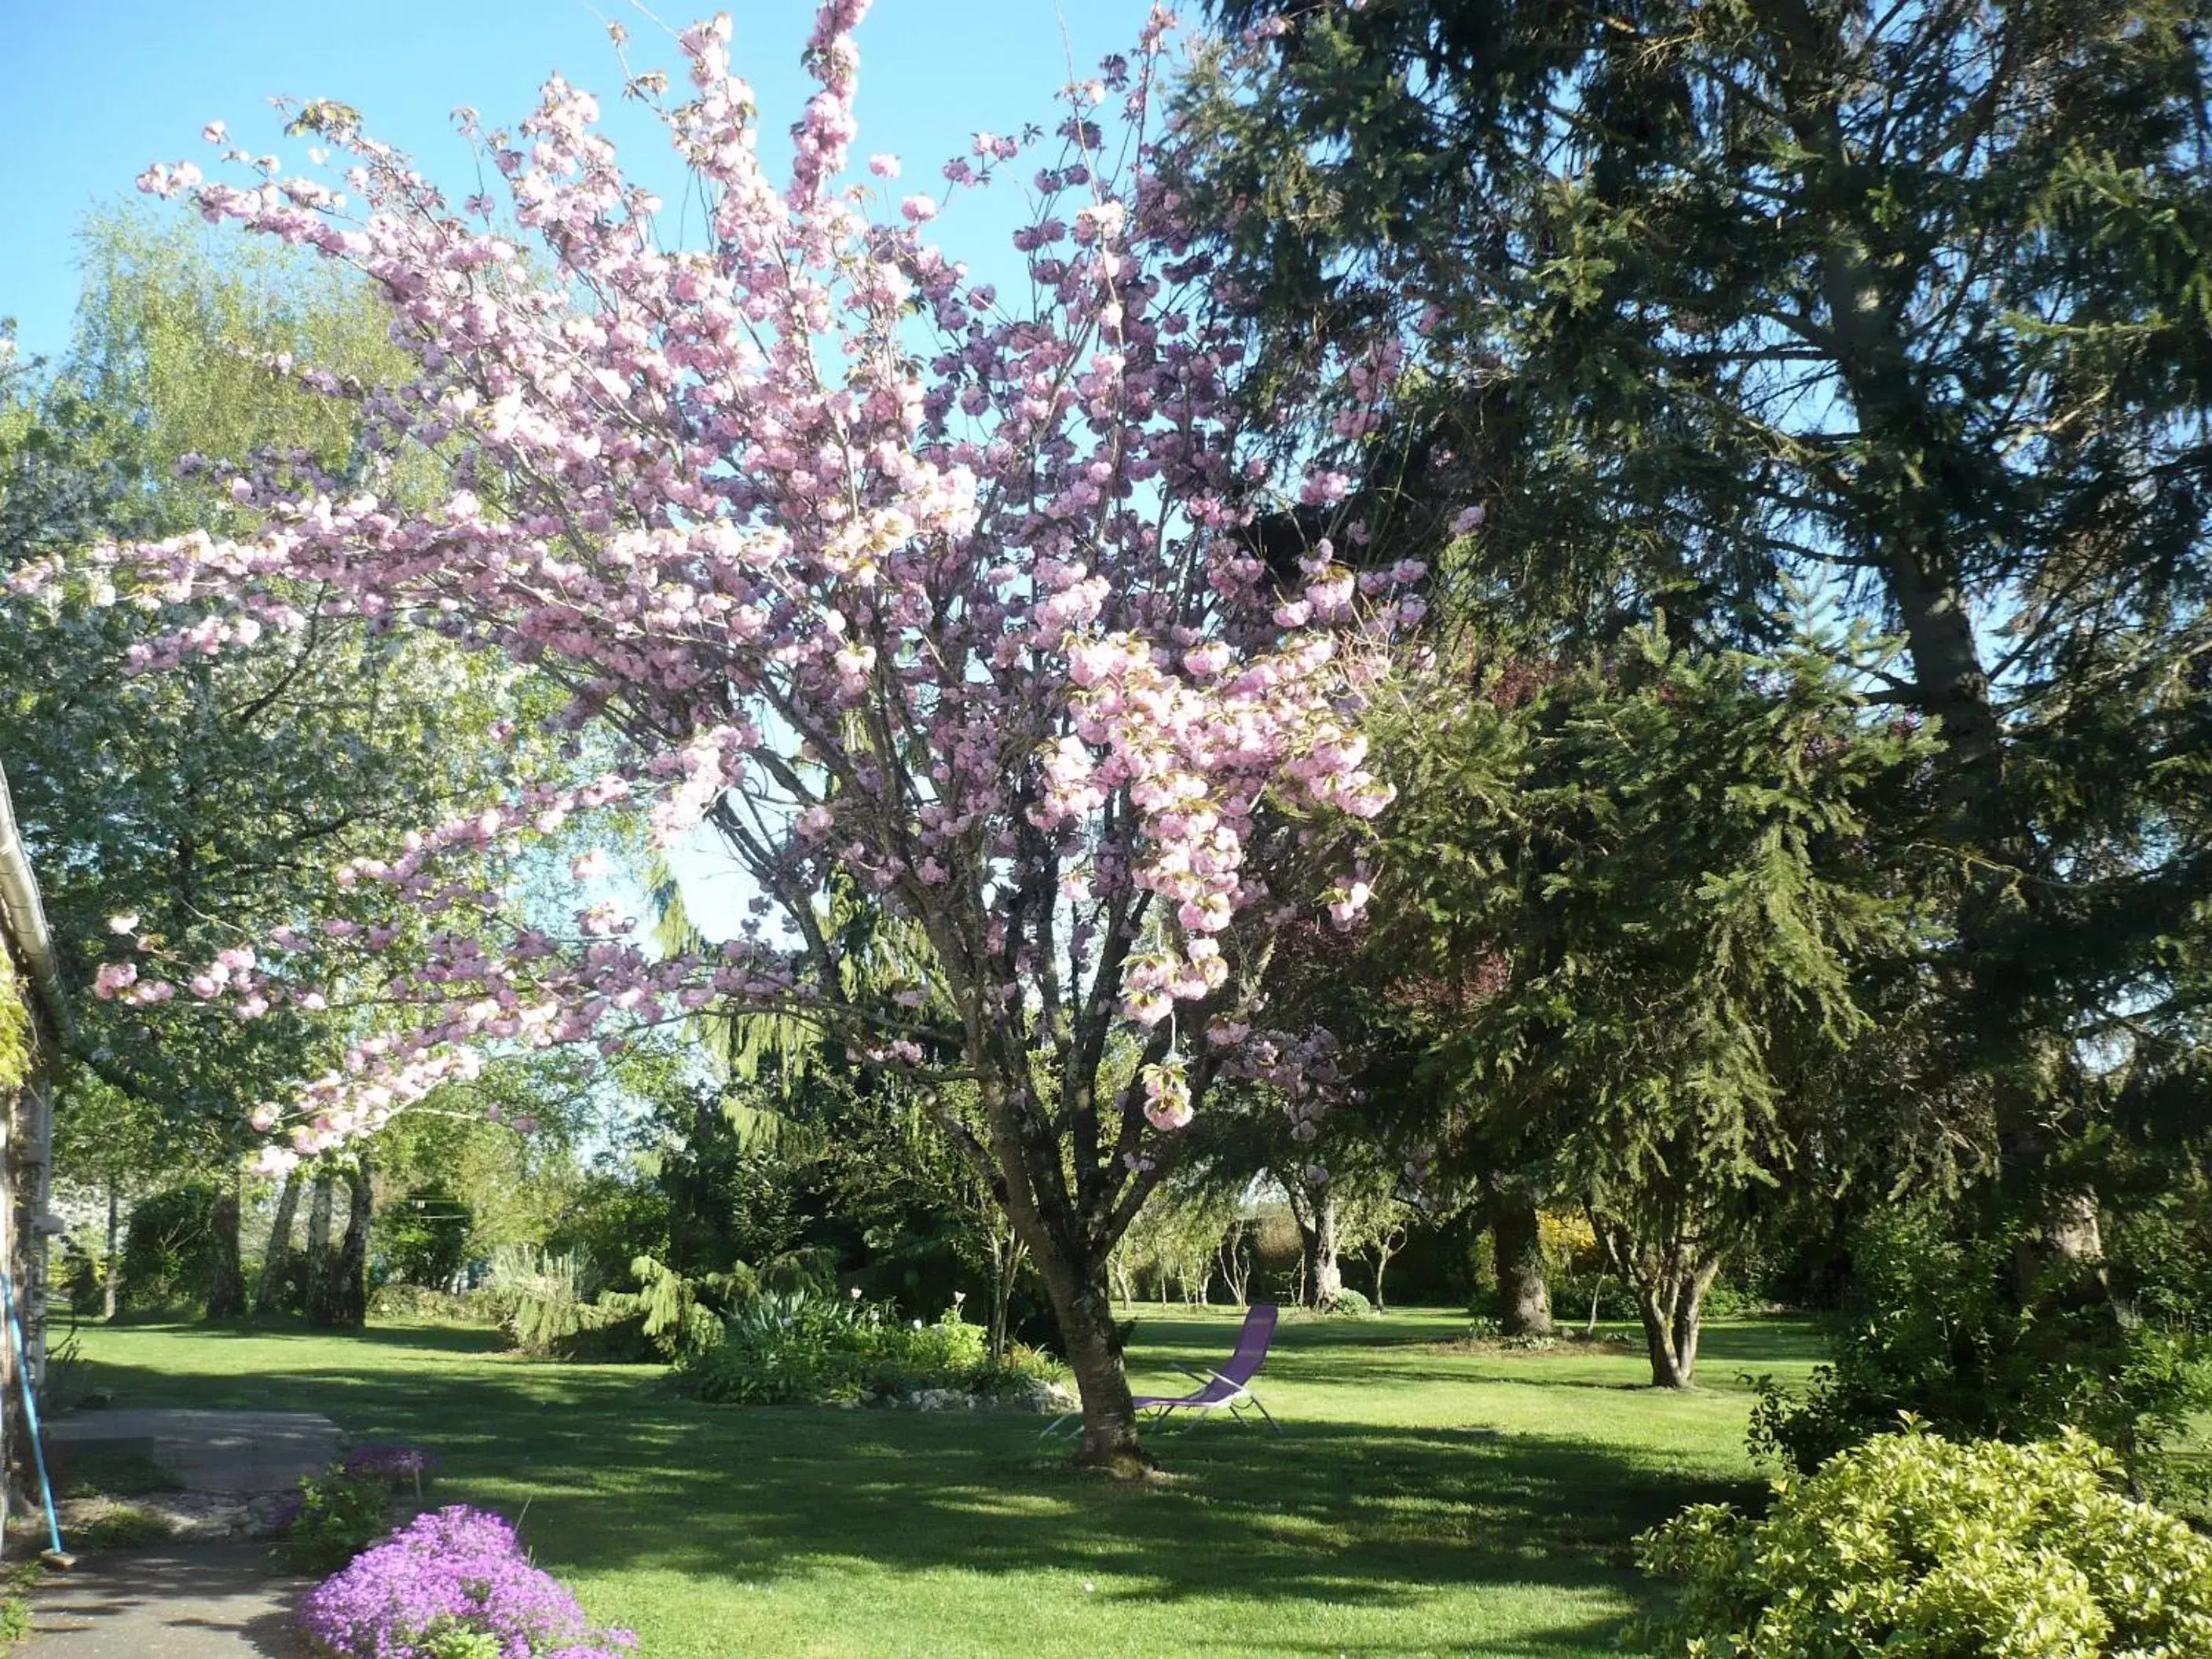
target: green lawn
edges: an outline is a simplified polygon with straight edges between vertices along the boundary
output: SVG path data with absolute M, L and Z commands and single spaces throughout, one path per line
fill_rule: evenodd
M 1687 1502 L 1744 1492 L 1745 1370 L 1802 1376 L 1814 1355 L 1809 1328 L 1788 1321 L 1720 1324 L 1707 1337 L 1705 1392 L 1670 1397 L 1638 1386 L 1645 1369 L 1636 1357 L 1583 1353 L 1465 1353 L 1435 1346 L 1464 1327 L 1456 1316 L 1403 1313 L 1362 1321 L 1291 1319 L 1281 1330 L 1261 1390 L 1286 1430 L 1280 1437 L 1212 1421 L 1156 1441 L 1172 1480 L 1121 1488 L 1079 1476 L 1037 1444 L 1035 1419 L 706 1407 L 665 1397 L 653 1368 L 551 1364 L 500 1356 L 482 1332 L 391 1326 L 351 1338 L 163 1325 L 86 1330 L 94 1381 L 125 1403 L 324 1410 L 356 1437 L 416 1439 L 444 1458 L 442 1495 L 518 1515 L 539 1563 L 573 1583 L 595 1618 L 638 1629 L 647 1659 L 719 1659 L 733 1655 L 1482 1655 L 1555 1657 L 1608 1654 L 1641 1587 L 1630 1565 L 1629 1539 Z M 1176 1388 L 1164 1361 L 1224 1354 L 1236 1328 L 1230 1312 L 1140 1308 L 1133 1359 L 1139 1385 Z

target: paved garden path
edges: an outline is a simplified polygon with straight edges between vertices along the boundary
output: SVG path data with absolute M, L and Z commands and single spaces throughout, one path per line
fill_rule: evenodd
M 32 1599 L 33 1636 L 21 1650 L 21 1659 L 245 1659 L 246 1656 L 297 1656 L 304 1653 L 293 1632 L 292 1604 L 305 1581 L 277 1574 L 266 1538 L 179 1538 L 149 1549 L 80 1552 L 74 1570 L 48 1570 Z M 314 1413 L 195 1410 L 119 1410 L 75 1413 L 52 1424 L 47 1441 L 58 1473 L 119 1457 L 147 1460 L 183 1492 L 147 1492 L 118 1500 L 140 1509 L 167 1515 L 174 1524 L 216 1534 L 254 1527 L 275 1494 L 295 1489 L 301 1475 L 335 1461 L 341 1433 L 328 1418 Z
M 300 1659 L 305 1651 L 295 1637 L 291 1602 L 306 1581 L 273 1576 L 265 1541 L 185 1544 L 81 1558 L 74 1571 L 48 1571 L 33 1598 L 33 1634 L 19 1651 L 21 1659 L 246 1659 L 246 1655 Z
M 133 1455 L 150 1460 L 187 1492 L 262 1492 L 294 1491 L 301 1475 L 335 1462 L 341 1439 L 341 1431 L 327 1416 L 308 1413 L 166 1409 L 76 1411 L 50 1423 L 46 1438 L 58 1482 L 73 1464 L 95 1455 Z

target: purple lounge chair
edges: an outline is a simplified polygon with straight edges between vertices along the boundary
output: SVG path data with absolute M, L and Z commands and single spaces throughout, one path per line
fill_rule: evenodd
M 1249 1307 L 1235 1351 L 1219 1370 L 1200 1370 L 1174 1363 L 1173 1367 L 1201 1385 L 1195 1392 L 1178 1397 L 1139 1395 L 1132 1401 L 1139 1413 L 1151 1413 L 1154 1422 L 1162 1422 L 1178 1409 L 1203 1414 L 1224 1407 L 1234 1419 L 1243 1423 L 1242 1407 L 1249 1406 L 1257 1410 L 1273 1432 L 1281 1433 L 1279 1425 L 1249 1386 L 1265 1363 L 1279 1312 L 1273 1304 L 1255 1304 Z M 1079 1413 L 1067 1413 L 1048 1426 L 1040 1438 L 1048 1437 L 1066 1423 L 1079 1420 Z

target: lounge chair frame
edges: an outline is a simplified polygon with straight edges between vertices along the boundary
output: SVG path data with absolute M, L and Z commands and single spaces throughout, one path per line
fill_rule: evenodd
M 1265 1366 L 1279 1311 L 1273 1304 L 1255 1304 L 1249 1308 L 1234 1352 L 1224 1370 L 1194 1367 L 1171 1361 L 1171 1368 L 1186 1375 L 1200 1385 L 1194 1393 L 1179 1397 L 1139 1395 L 1133 1402 L 1139 1416 L 1157 1426 L 1168 1427 L 1175 1412 L 1188 1413 L 1184 1421 L 1173 1426 L 1187 1430 L 1189 1421 L 1224 1408 L 1234 1421 L 1249 1425 L 1244 1408 L 1255 1409 L 1273 1433 L 1282 1434 L 1281 1426 L 1251 1388 L 1251 1379 Z M 1040 1442 L 1049 1438 L 1070 1425 L 1080 1425 L 1080 1411 L 1060 1414 L 1039 1434 Z

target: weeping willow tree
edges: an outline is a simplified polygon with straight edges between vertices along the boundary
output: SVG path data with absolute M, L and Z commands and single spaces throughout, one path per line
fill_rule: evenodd
M 93 994 L 102 965 L 135 965 L 140 940 L 192 962 L 286 928 L 312 939 L 327 924 L 411 926 L 398 900 L 339 880 L 339 868 L 490 787 L 493 771 L 550 777 L 562 764 L 544 716 L 552 702 L 530 677 L 428 635 L 402 641 L 357 623 L 321 621 L 167 674 L 135 674 L 131 664 L 165 625 L 134 605 L 100 602 L 96 580 L 81 599 L 21 595 L 7 581 L 22 565 L 53 559 L 96 577 L 102 540 L 240 529 L 244 522 L 213 469 L 273 450 L 342 480 L 356 466 L 359 406 L 301 382 L 309 362 L 344 384 L 388 378 L 399 359 L 383 313 L 357 282 L 315 262 L 209 240 L 196 222 L 152 211 L 95 215 L 82 236 L 84 290 L 71 345 L 59 362 L 0 376 L 0 752 L 40 872 L 79 1029 L 74 1055 L 83 1069 L 166 1121 L 157 1179 L 181 1166 L 231 1173 L 251 1143 L 245 1115 L 286 1079 L 321 1073 L 375 1018 L 334 995 L 320 1012 L 292 1006 L 245 1022 L 193 996 L 154 1004 Z M 57 1112 L 64 1176 L 107 1182 L 118 1171 L 94 1152 L 106 1102 L 89 1086 L 71 1088 Z M 210 1189 L 220 1245 L 210 1304 L 240 1312 L 238 1182 L 228 1175 Z M 427 491 L 438 459 L 425 453 L 380 485 L 401 501 Z

